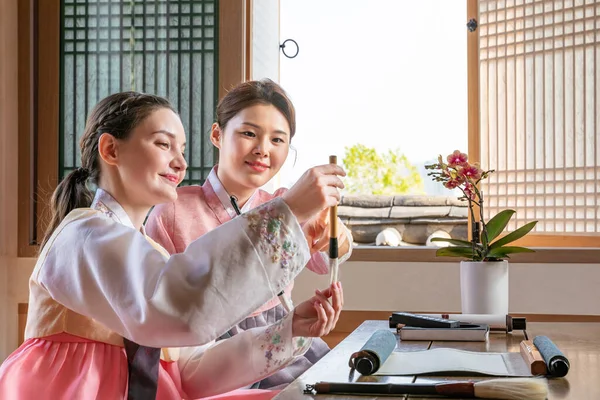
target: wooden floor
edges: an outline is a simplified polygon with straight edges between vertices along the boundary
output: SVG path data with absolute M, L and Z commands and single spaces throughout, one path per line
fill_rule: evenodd
M 327 344 L 330 348 L 334 348 L 336 346 L 349 335 L 349 333 L 343 332 L 332 332 L 326 336 L 322 338 Z

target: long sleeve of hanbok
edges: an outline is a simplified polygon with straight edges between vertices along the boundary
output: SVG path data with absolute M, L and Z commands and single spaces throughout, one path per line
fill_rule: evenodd
M 283 200 L 275 199 L 227 223 L 192 242 L 183 253 L 176 254 L 167 259 L 149 243 L 141 233 L 95 212 L 82 212 L 82 216 L 60 225 L 49 241 L 41 256 L 45 258 L 32 277 L 38 281 L 55 300 L 74 311 L 93 318 L 119 334 L 141 344 L 156 347 L 194 346 L 208 343 L 225 332 L 278 293 L 292 281 L 309 259 L 309 251 L 301 227 Z
M 189 398 L 201 398 L 227 392 L 261 380 L 276 371 L 285 367 L 297 357 L 304 354 L 310 347 L 312 338 L 292 337 L 292 328 L 293 312 L 271 326 L 255 328 L 244 331 L 226 340 L 203 346 L 182 348 L 178 364 L 181 376 L 183 390 Z

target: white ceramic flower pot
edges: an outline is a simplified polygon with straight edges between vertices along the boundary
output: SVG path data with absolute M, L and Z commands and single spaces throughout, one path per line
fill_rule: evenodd
M 463 314 L 508 314 L 509 296 L 508 265 L 508 261 L 503 261 L 491 262 L 461 261 L 460 268 L 461 305 Z

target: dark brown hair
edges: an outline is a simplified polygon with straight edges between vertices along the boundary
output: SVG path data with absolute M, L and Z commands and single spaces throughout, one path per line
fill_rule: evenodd
M 237 114 L 244 109 L 259 104 L 272 105 L 278 109 L 284 116 L 288 122 L 290 127 L 290 140 L 294 136 L 296 128 L 295 109 L 291 101 L 283 89 L 276 83 L 269 79 L 265 79 L 258 81 L 249 81 L 240 84 L 230 91 L 222 98 L 217 107 L 216 114 L 216 121 L 223 130 L 227 123 Z
M 158 96 L 130 91 L 112 94 L 100 101 L 93 109 L 88 117 L 83 135 L 80 142 L 82 166 L 69 173 L 58 185 L 52 196 L 50 221 L 44 238 L 42 242 L 42 248 L 53 232 L 63 219 L 74 209 L 91 206 L 94 195 L 86 184 L 90 182 L 97 185 L 100 177 L 100 165 L 98 148 L 100 136 L 104 133 L 108 133 L 118 139 L 127 139 L 133 129 L 154 111 L 163 108 L 174 109 L 167 99 Z

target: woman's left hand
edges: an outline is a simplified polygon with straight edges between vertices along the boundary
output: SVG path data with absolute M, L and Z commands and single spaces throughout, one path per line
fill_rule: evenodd
M 339 318 L 340 313 L 343 307 L 343 290 L 340 282 L 336 282 L 331 284 L 329 288 L 323 291 L 317 290 L 312 298 L 298 305 L 294 310 L 292 325 L 292 333 L 294 337 L 298 336 L 309 337 L 321 337 L 327 335 L 335 326 Z M 331 303 L 327 300 L 331 297 Z
M 303 225 L 303 230 L 309 246 L 311 253 L 328 250 L 329 246 L 329 237 L 330 215 L 328 207 L 322 211 Z M 339 229 L 341 224 L 338 219 L 334 222 L 338 224 L 338 247 L 341 249 L 345 247 L 343 245 L 348 239 L 345 233 L 345 229 Z

